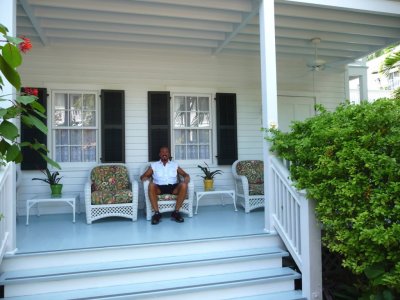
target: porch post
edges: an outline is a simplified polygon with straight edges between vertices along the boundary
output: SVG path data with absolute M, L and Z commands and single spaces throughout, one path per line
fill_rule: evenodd
M 16 179 L 16 172 L 15 165 L 16 164 L 12 163 L 11 168 L 12 177 L 10 181 L 8 180 L 7 186 L 5 188 L 9 191 L 11 191 L 7 200 L 4 214 L 6 230 L 8 233 L 6 248 L 6 252 L 15 252 L 16 248 Z M 16 36 L 16 0 L 2 0 L 0 12 L 0 23 L 7 27 L 9 31 L 8 35 L 12 36 Z M 11 84 L 4 79 L 4 83 L 3 90 L 0 95 L 9 95 L 5 98 L 10 99 L 15 99 L 15 90 Z M 9 106 L 5 101 L 1 104 Z
M 262 0 L 259 11 L 260 41 L 261 78 L 262 106 L 262 120 L 263 128 L 278 127 L 277 96 L 276 61 L 275 30 L 274 1 L 268 0 Z M 264 179 L 265 209 L 265 231 L 273 231 L 272 216 L 274 209 L 274 201 L 273 197 L 274 193 L 273 176 L 270 160 L 271 153 L 269 152 L 270 146 L 268 142 L 264 140 L 263 145 L 264 175 Z

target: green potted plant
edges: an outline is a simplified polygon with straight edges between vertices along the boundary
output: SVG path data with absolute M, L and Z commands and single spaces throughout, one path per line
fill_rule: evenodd
M 50 172 L 51 171 L 47 168 L 45 169 L 40 171 L 47 177 L 45 178 L 32 178 L 32 180 L 38 180 L 43 181 L 49 184 L 51 189 L 51 193 L 54 197 L 55 196 L 61 195 L 63 184 L 60 184 L 59 181 L 60 181 L 62 177 L 58 176 L 60 175 L 58 171 Z
M 224 173 L 220 170 L 216 170 L 212 171 L 206 162 L 204 162 L 205 166 L 202 166 L 198 165 L 198 166 L 202 171 L 204 174 L 204 176 L 200 176 L 204 179 L 204 190 L 211 190 L 213 189 L 214 177 L 215 175 Z

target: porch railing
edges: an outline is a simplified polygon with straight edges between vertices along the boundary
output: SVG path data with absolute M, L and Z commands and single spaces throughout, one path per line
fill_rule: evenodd
M 10 216 L 10 205 L 12 206 L 13 198 L 15 202 L 14 196 L 15 194 L 15 186 L 14 182 L 15 180 L 14 169 L 12 164 L 8 164 L 4 167 L 1 167 L 0 172 L 0 212 L 1 216 L 0 223 L 0 264 L 8 248 L 10 241 L 10 228 L 8 220 L 16 217 L 11 214 Z
M 295 189 L 289 177 L 289 171 L 281 161 L 272 156 L 271 159 L 271 165 L 273 177 L 273 190 L 269 200 L 275 202 L 270 206 L 272 209 L 271 215 L 272 219 L 271 222 L 275 229 L 281 237 L 297 265 L 302 273 L 302 285 L 303 295 L 309 299 L 322 299 L 322 276 L 321 253 L 321 239 L 320 228 L 315 216 L 315 202 L 306 198 L 304 192 L 300 192 Z

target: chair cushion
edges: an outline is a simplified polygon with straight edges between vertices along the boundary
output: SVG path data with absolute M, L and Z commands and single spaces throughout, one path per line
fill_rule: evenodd
M 112 191 L 103 191 L 101 190 L 92 192 L 91 197 L 91 204 L 93 205 L 108 204 L 115 204 L 128 203 L 132 202 L 132 191 L 128 189 L 122 189 L 124 190 Z
M 125 166 L 115 165 L 106 165 L 104 166 L 97 166 L 92 169 L 91 175 L 92 187 L 92 191 L 113 191 L 127 189 L 129 188 L 129 180 L 128 171 Z
M 177 195 L 169 194 L 161 194 L 163 195 L 158 195 L 158 199 L 159 201 L 168 200 L 175 200 L 177 199 Z
M 264 182 L 264 168 L 263 161 L 259 160 L 242 160 L 244 161 L 239 161 L 236 166 L 236 170 L 238 175 L 242 175 L 247 177 L 249 184 L 263 184 Z
M 264 184 L 249 184 L 249 195 L 264 195 Z

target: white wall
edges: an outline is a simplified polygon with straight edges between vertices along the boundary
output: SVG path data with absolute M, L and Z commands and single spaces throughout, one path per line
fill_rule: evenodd
M 41 47 L 35 44 L 33 49 L 26 57 L 21 72 L 24 86 L 46 87 L 50 96 L 53 89 L 116 89 L 125 90 L 126 161 L 135 178 L 138 179 L 140 166 L 147 161 L 147 91 L 178 90 L 180 88 L 194 91 L 208 89 L 214 92 L 228 92 L 237 94 L 238 148 L 240 159 L 253 159 L 262 158 L 261 106 L 259 56 L 221 54 L 214 56 L 201 52 L 191 53 L 167 50 L 133 48 L 88 47 L 81 45 Z M 278 85 L 280 93 L 309 96 L 313 94 L 309 76 L 293 77 L 294 63 L 287 65 L 281 60 L 278 65 Z M 336 106 L 338 102 L 343 100 L 343 83 L 339 76 L 325 76 L 318 85 L 317 100 L 330 108 Z M 47 192 L 48 186 L 37 181 L 32 182 L 30 178 L 41 176 L 37 171 L 24 171 L 18 194 L 18 214 L 25 214 L 25 200 L 35 193 Z M 88 175 L 88 166 L 72 167 L 63 167 L 61 173 L 63 177 L 64 191 L 80 193 L 83 205 L 83 187 Z M 213 166 L 223 170 L 224 174 L 216 178 L 216 185 L 233 188 L 230 166 Z M 182 165 L 190 173 L 197 186 L 202 184 L 196 165 Z M 49 210 L 43 204 L 43 211 L 50 210 L 55 212 L 69 211 L 67 206 Z M 307 72 L 306 66 L 296 61 L 297 71 Z M 209 205 L 214 201 L 210 200 L 202 202 Z

